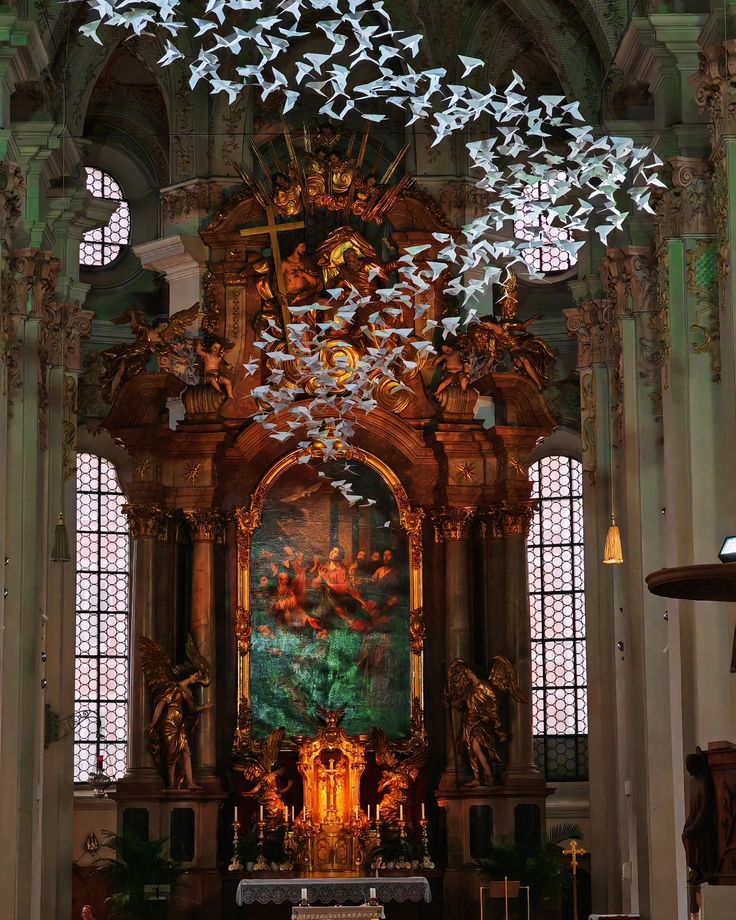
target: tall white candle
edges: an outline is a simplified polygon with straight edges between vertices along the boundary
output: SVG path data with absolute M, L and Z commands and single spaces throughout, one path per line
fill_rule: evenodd
M 295 808 L 292 804 L 291 809 L 291 820 L 293 824 L 295 820 Z
M 426 816 L 425 803 L 422 803 L 421 808 L 421 814 L 422 820 L 426 820 Z
M 371 806 L 369 803 L 367 807 L 367 813 L 368 819 L 370 822 L 371 818 Z
M 301 892 L 301 898 L 302 902 L 307 900 L 307 889 L 302 887 Z
M 379 821 L 380 821 L 380 804 L 377 804 L 376 813 L 376 820 Z
M 284 804 L 284 821 L 288 826 L 289 818 L 289 813 L 288 806 Z
M 261 803 L 260 808 L 260 820 L 263 821 L 264 819 L 264 807 Z
M 238 808 L 237 803 L 234 807 L 234 822 L 238 822 Z
M 376 899 L 376 889 L 374 888 L 370 888 L 369 891 L 369 896 L 371 901 L 377 900 Z
M 403 804 L 400 804 L 399 808 L 400 814 L 399 812 L 399 817 L 400 821 L 403 821 L 404 817 L 404 813 Z

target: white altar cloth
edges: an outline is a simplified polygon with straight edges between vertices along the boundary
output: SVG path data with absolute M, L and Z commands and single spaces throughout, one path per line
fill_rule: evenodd
M 303 888 L 307 890 L 307 899 L 310 904 L 363 904 L 369 898 L 371 888 L 376 889 L 376 898 L 380 903 L 393 902 L 420 901 L 431 902 L 430 885 L 425 877 L 378 877 L 358 878 L 344 877 L 320 878 L 246 878 L 239 882 L 236 895 L 236 902 L 239 907 L 255 903 L 264 904 L 271 903 L 280 904 L 284 903 L 299 904 Z

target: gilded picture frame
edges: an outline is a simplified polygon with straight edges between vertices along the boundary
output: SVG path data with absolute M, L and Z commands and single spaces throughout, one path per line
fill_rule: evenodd
M 233 627 L 238 656 L 238 722 L 235 737 L 235 753 L 248 747 L 253 730 L 251 671 L 253 647 L 252 586 L 253 570 L 252 551 L 255 533 L 261 525 L 264 506 L 271 490 L 280 478 L 293 467 L 304 462 L 306 454 L 318 461 L 323 459 L 318 452 L 300 450 L 289 453 L 269 468 L 256 487 L 247 506 L 237 506 L 234 513 L 237 530 L 237 594 L 233 617 Z M 376 456 L 366 451 L 351 448 L 339 452 L 338 460 L 361 462 L 379 475 L 392 494 L 396 504 L 400 526 L 406 536 L 408 548 L 409 628 L 410 668 L 410 697 L 408 701 L 410 716 L 409 741 L 424 739 L 424 687 L 423 676 L 425 628 L 423 612 L 423 582 L 422 575 L 424 510 L 411 505 L 407 493 L 394 471 Z

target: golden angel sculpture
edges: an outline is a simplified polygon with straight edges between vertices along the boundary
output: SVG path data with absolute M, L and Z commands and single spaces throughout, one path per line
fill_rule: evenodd
M 194 685 L 208 686 L 211 681 L 209 663 L 199 653 L 191 636 L 186 640 L 187 663 L 174 666 L 161 645 L 142 635 L 139 640 L 139 650 L 144 674 L 153 705 L 153 715 L 145 729 L 149 753 L 170 789 L 198 790 L 192 775 L 192 743 L 201 712 L 211 708 L 215 704 L 197 705 L 192 692 Z
M 488 680 L 481 680 L 464 660 L 456 659 L 449 668 L 447 698 L 452 707 L 460 712 L 461 724 L 460 738 L 474 778 L 469 785 L 474 786 L 494 785 L 502 768 L 503 762 L 499 747 L 507 738 L 500 712 L 499 698 L 508 695 L 518 702 L 527 703 L 528 699 L 520 687 L 512 664 L 504 656 L 495 656 Z
M 542 339 L 528 331 L 528 326 L 540 318 L 536 316 L 524 321 L 518 319 L 517 277 L 512 273 L 501 302 L 501 318 L 481 317 L 479 322 L 469 325 L 467 332 L 458 338 L 457 345 L 467 371 L 474 380 L 491 371 L 506 355 L 516 371 L 527 377 L 540 392 L 547 384 L 550 369 L 555 359 L 555 353 Z
M 135 337 L 134 341 L 117 344 L 102 352 L 104 371 L 101 381 L 103 395 L 109 402 L 113 402 L 121 385 L 130 378 L 144 372 L 151 358 L 156 357 L 162 369 L 176 372 L 178 364 L 189 364 L 185 354 L 189 344 L 185 338 L 186 329 L 196 320 L 200 306 L 198 302 L 187 309 L 178 312 L 165 320 L 149 325 L 143 311 L 129 310 L 112 321 L 116 326 L 129 324 Z
M 400 746 L 392 744 L 381 729 L 373 728 L 373 742 L 377 766 L 381 769 L 381 778 L 378 785 L 378 792 L 382 797 L 380 804 L 381 819 L 388 822 L 398 821 L 400 812 L 400 806 L 405 804 L 409 791 L 427 760 L 427 749 L 424 743 L 406 746 L 404 751 Z
M 248 739 L 249 750 L 241 753 L 242 761 L 236 768 L 252 786 L 243 796 L 255 798 L 264 808 L 264 819 L 268 827 L 278 826 L 283 820 L 284 804 L 282 797 L 291 787 L 292 784 L 290 780 L 282 787 L 278 784 L 285 771 L 284 767 L 278 767 L 279 752 L 286 730 L 282 727 L 273 731 L 268 737 L 261 741 L 252 737 Z

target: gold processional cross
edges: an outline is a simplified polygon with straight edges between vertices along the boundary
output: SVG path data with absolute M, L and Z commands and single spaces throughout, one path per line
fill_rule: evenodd
M 563 854 L 571 857 L 571 866 L 573 874 L 573 920 L 578 920 L 577 895 L 577 875 L 578 857 L 586 854 L 586 850 L 578 846 L 577 840 L 572 839 L 568 847 L 563 850 Z
M 273 205 L 269 204 L 266 208 L 267 226 L 240 229 L 240 237 L 247 237 L 268 234 L 273 258 L 278 297 L 281 304 L 284 326 L 289 322 L 289 313 L 285 282 L 278 238 L 279 233 L 305 228 L 305 223 L 300 221 L 285 223 L 277 223 Z

